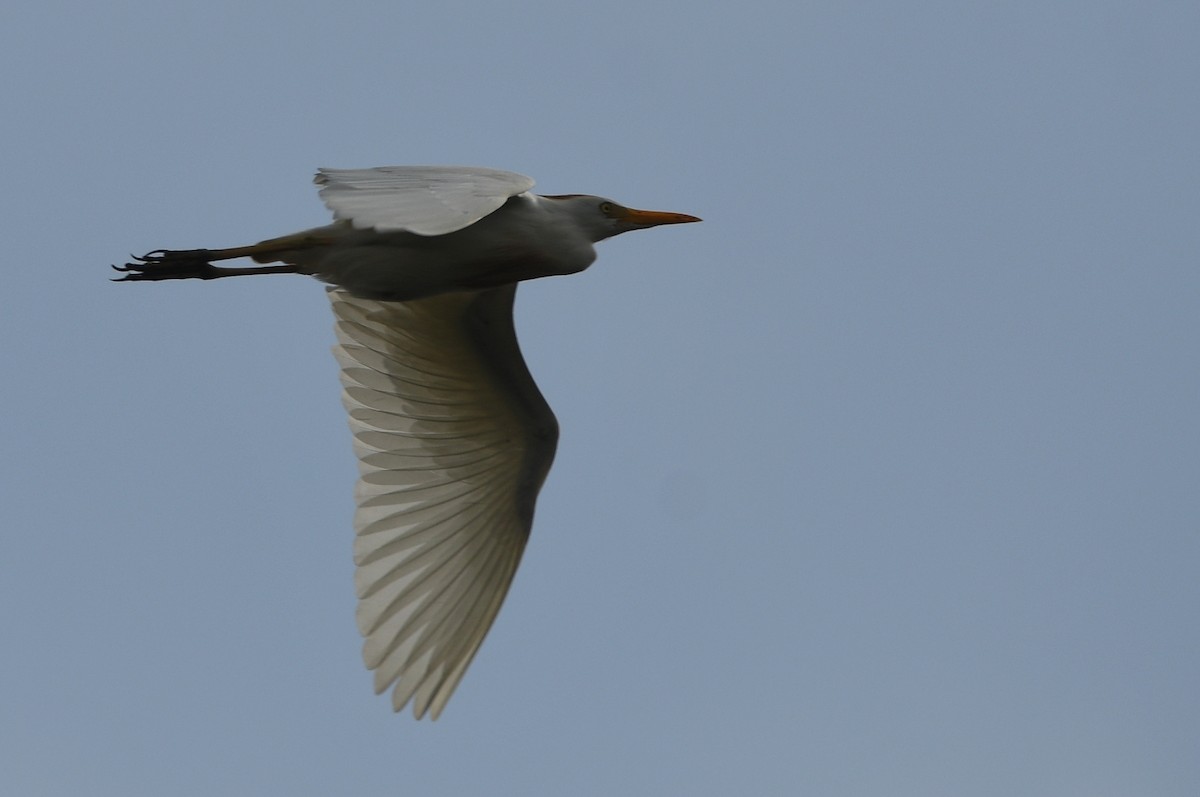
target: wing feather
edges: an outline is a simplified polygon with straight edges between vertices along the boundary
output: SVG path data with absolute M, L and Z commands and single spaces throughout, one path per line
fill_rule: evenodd
M 433 166 L 393 166 L 364 169 L 320 169 L 313 181 L 320 186 L 320 196 L 335 218 L 349 221 L 356 228 L 382 231 L 405 231 L 428 236 L 442 235 L 468 227 L 501 207 L 511 197 L 531 189 L 535 182 L 530 178 L 516 173 L 479 167 Z
M 356 493 L 355 553 L 359 627 L 364 636 L 364 662 L 375 671 L 376 691 L 391 689 L 396 710 L 411 702 L 415 716 L 439 715 L 493 623 L 514 575 L 530 531 L 536 496 L 552 460 L 557 438 L 557 422 L 533 382 L 518 349 L 511 314 L 515 285 L 482 292 L 449 294 L 401 303 L 359 299 L 340 289 L 330 289 L 338 341 L 336 349 L 360 472 Z

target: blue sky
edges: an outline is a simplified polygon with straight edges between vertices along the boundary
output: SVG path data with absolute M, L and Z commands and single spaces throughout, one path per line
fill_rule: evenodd
M 0 53 L 7 300 L 0 316 L 0 435 L 0 745 L 7 793 L 27 795 L 450 794 L 1194 795 L 1200 791 L 1200 577 L 1200 46 L 1200 6 L 1170 2 L 610 3 L 30 3 L 0 12 L 8 38 Z M 354 623 L 350 523 L 355 470 L 332 356 L 332 319 L 320 285 L 301 277 L 111 285 L 106 265 L 151 249 L 236 246 L 326 222 L 310 178 L 316 166 L 471 163 L 532 174 L 544 193 L 588 192 L 706 220 L 607 240 L 590 271 L 522 286 L 516 318 L 526 359 L 563 426 L 559 453 L 540 500 L 533 538 L 500 618 L 440 721 L 417 723 L 372 694 Z

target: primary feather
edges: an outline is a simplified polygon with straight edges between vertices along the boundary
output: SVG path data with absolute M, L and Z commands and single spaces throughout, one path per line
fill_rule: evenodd
M 518 350 L 510 314 L 516 286 L 485 291 L 450 294 L 402 303 L 360 299 L 336 288 L 328 291 L 336 317 L 337 355 L 360 468 L 355 522 L 359 630 L 365 635 L 364 659 L 374 672 L 377 693 L 392 687 L 396 710 L 412 700 L 413 714 L 438 716 L 481 643 L 504 598 L 529 535 L 536 496 L 553 458 L 557 437 L 557 423 L 529 374 Z

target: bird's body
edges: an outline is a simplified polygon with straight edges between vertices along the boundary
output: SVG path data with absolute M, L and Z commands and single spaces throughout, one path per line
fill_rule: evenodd
M 554 456 L 558 426 L 522 359 L 511 318 L 517 281 L 581 271 L 595 260 L 594 242 L 625 231 L 699 219 L 681 214 L 631 210 L 601 198 L 582 195 L 547 197 L 528 193 L 534 182 L 518 174 L 470 167 L 385 167 L 359 170 L 321 170 L 315 179 L 336 220 L 333 224 L 226 250 L 159 250 L 122 267 L 126 280 L 204 279 L 260 273 L 302 273 L 327 281 L 336 319 L 337 355 L 360 468 L 355 519 L 359 627 L 365 637 L 364 660 L 374 672 L 377 692 L 391 687 L 396 710 L 411 702 L 416 716 L 440 714 L 498 612 L 528 538 L 537 495 Z M 211 263 L 243 257 L 268 265 L 258 268 L 220 268 Z
M 299 271 L 346 289 L 359 296 L 400 301 L 452 291 L 487 288 L 539 277 L 575 273 L 586 269 L 596 258 L 592 242 L 575 234 L 562 200 L 523 194 L 510 198 L 502 207 L 468 227 L 434 237 L 401 230 L 387 231 L 357 229 L 347 220 L 261 243 L 269 248 L 300 245 L 291 251 L 269 252 L 254 260 L 265 263 L 283 259 L 299 266 Z M 310 241 L 323 241 L 322 247 L 304 246 Z

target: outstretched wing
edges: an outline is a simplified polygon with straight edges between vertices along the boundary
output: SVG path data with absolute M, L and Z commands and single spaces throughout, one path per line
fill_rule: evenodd
M 533 179 L 515 173 L 478 167 L 440 166 L 393 166 L 367 169 L 320 169 L 314 179 L 323 202 L 333 212 L 335 219 L 348 220 L 358 229 L 372 228 L 379 231 L 406 231 L 427 236 L 442 235 L 465 228 L 498 209 L 511 197 L 532 189 Z
M 519 351 L 512 320 L 515 285 L 481 292 L 448 294 L 401 303 L 359 299 L 340 289 L 328 290 L 336 317 L 337 356 L 361 475 L 356 489 L 355 552 L 359 628 L 365 637 L 364 660 L 374 672 L 376 693 L 393 687 L 393 705 L 397 711 L 411 700 L 415 717 L 440 714 L 493 622 L 511 582 L 530 531 L 537 494 L 550 467 L 557 442 L 557 422 L 529 374 Z

